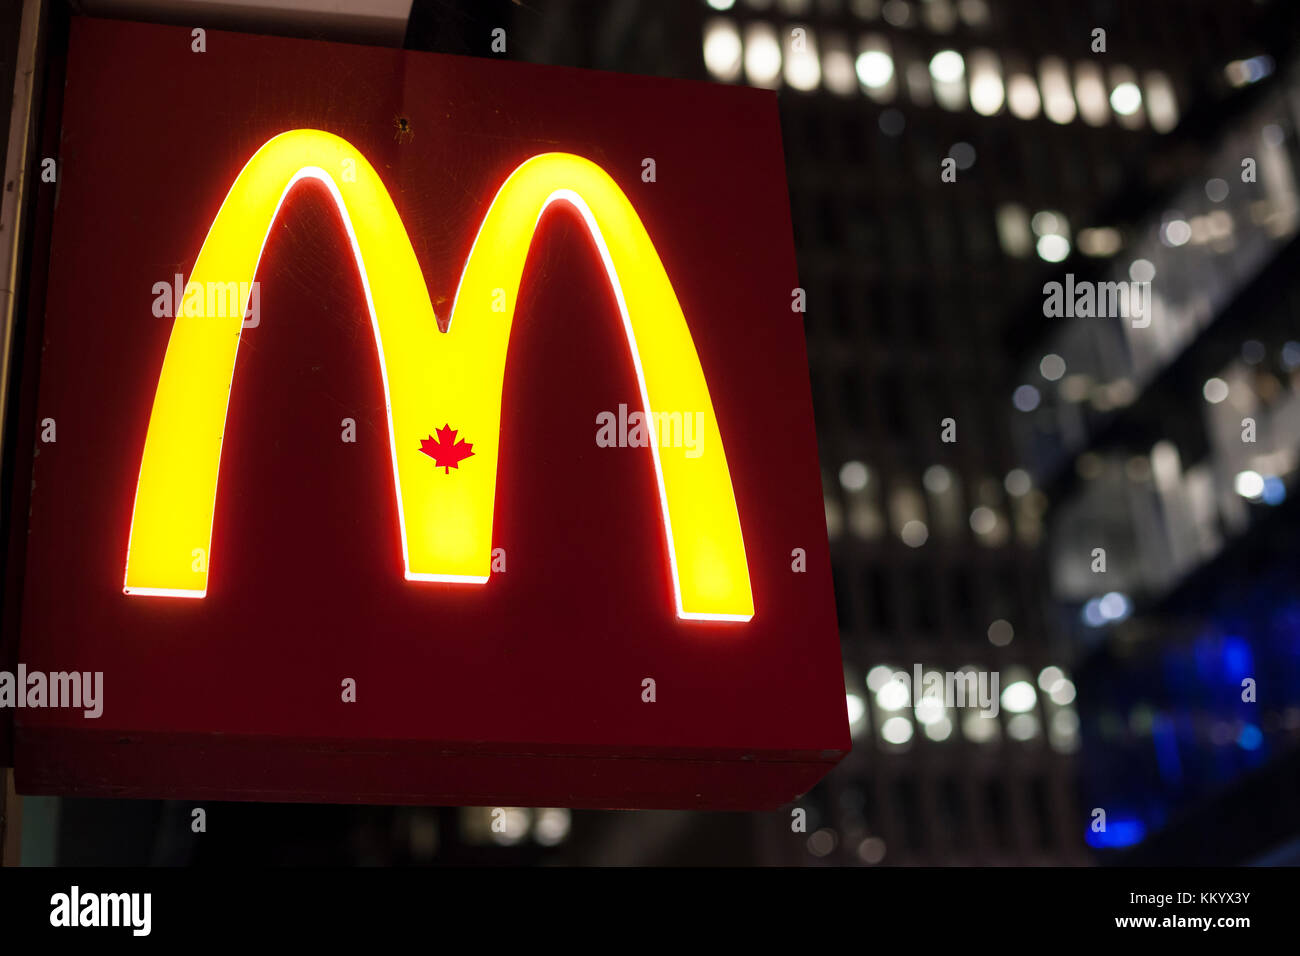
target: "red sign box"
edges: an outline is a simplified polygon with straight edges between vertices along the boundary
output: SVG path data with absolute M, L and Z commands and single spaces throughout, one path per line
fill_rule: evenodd
M 16 710 L 15 763 L 21 792 L 181 798 L 747 809 L 775 807 L 805 791 L 848 751 L 849 741 L 806 359 L 775 95 L 763 91 L 429 54 L 210 32 L 200 53 L 187 29 L 77 19 L 69 56 L 37 416 L 53 426 L 35 461 L 20 656 L 27 672 L 102 672 L 102 715 L 46 706 Z M 504 370 L 491 544 L 498 559 L 485 583 L 408 580 L 399 500 L 387 392 L 369 301 L 335 197 L 323 182 L 307 177 L 286 193 L 257 262 L 260 318 L 238 334 L 202 598 L 123 589 L 137 490 L 174 319 L 155 315 L 156 284 L 190 276 L 228 191 L 252 156 L 276 136 L 294 130 L 324 130 L 364 156 L 391 197 L 443 328 L 488 208 L 511 173 L 538 153 L 569 153 L 599 167 L 639 216 L 685 317 L 724 447 L 754 606 L 749 620 L 698 620 L 680 615 L 658 458 L 649 447 L 610 447 L 596 439 L 602 412 L 621 420 L 645 407 L 643 376 L 678 374 L 647 348 L 634 360 L 620 311 L 648 257 L 618 263 L 626 289 L 612 287 L 604 247 L 575 203 L 545 206 L 523 266 Z M 429 424 L 431 474 L 456 482 L 486 459 L 445 453 L 441 420 Z

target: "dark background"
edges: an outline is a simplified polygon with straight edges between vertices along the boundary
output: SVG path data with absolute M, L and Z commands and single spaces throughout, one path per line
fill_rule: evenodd
M 607 813 L 519 808 L 506 835 L 490 832 L 487 807 L 430 809 L 226 804 L 207 808 L 221 837 L 191 835 L 188 803 L 26 800 L 27 862 L 217 864 L 237 862 L 892 865 L 896 864 L 1293 863 L 1300 859 L 1300 633 L 1293 473 L 1300 421 L 1293 409 L 1300 356 L 1297 267 L 1297 11 L 1294 3 L 1196 0 L 799 0 L 415 3 L 404 44 L 411 49 L 490 56 L 490 30 L 505 27 L 512 59 L 778 88 L 801 283 L 810 295 L 806 331 L 855 752 L 806 798 L 808 832 L 791 833 L 788 809 L 771 814 Z M 878 696 L 880 666 L 948 670 L 972 664 L 1033 688 L 1028 708 L 976 726 L 954 712 L 936 719 Z M 1068 273 L 1097 281 L 1152 275 L 1158 311 L 1150 329 L 1127 331 L 1120 320 L 1045 318 L 1041 286 Z M 786 46 L 801 25 L 819 68 Z M 951 82 L 934 56 L 957 51 L 964 71 Z M 1130 81 L 1142 94 L 1135 112 L 1112 90 Z M 1257 443 L 1240 442 L 1242 418 L 1258 421 Z M 943 443 L 939 421 L 955 418 L 959 440 Z M 957 182 L 940 180 L 941 160 L 957 159 Z M 1241 182 L 1241 161 L 1256 160 L 1257 182 Z M 1106 53 L 1091 51 L 1093 29 L 1106 30 Z M 1094 548 L 1106 549 L 1106 574 L 1093 573 Z M 1241 701 L 1242 680 L 1256 681 L 1256 701 Z

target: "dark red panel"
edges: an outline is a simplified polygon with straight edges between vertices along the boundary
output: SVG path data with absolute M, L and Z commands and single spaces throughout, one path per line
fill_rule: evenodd
M 209 32 L 206 53 L 194 54 L 185 29 L 79 19 L 71 43 L 38 416 L 57 420 L 57 443 L 41 446 L 35 463 L 21 657 L 29 669 L 104 671 L 105 709 L 98 721 L 64 710 L 19 710 L 15 737 L 19 786 L 27 792 L 633 806 L 773 806 L 803 791 L 849 747 L 802 322 L 789 308 L 796 277 L 775 96 L 761 91 L 482 60 Z M 479 588 L 404 581 L 379 364 L 359 278 L 332 202 L 321 185 L 302 183 L 286 202 L 261 259 L 261 326 L 243 333 L 228 416 L 206 599 L 126 598 L 121 586 L 137 469 L 171 321 L 152 316 L 153 284 L 188 272 L 223 196 L 246 159 L 274 134 L 301 126 L 330 130 L 353 143 L 379 170 L 407 227 L 440 316 L 445 314 L 479 223 L 503 178 L 535 152 L 566 150 L 599 162 L 627 192 L 655 242 L 687 316 L 727 447 L 757 608 L 749 624 L 677 621 L 649 449 L 595 447 L 596 413 L 640 400 L 612 294 L 582 220 L 562 206 L 546 213 L 530 255 L 507 366 L 494 544 L 507 550 L 508 570 Z M 359 442 L 340 442 L 341 418 L 357 419 Z M 340 701 L 342 678 L 357 679 L 357 703 Z M 807 550 L 807 573 L 791 572 L 791 549 Z M 642 158 L 656 159 L 657 182 L 640 181 Z M 657 681 L 657 702 L 641 702 L 642 678 Z M 395 117 L 408 117 L 414 138 L 398 142 Z

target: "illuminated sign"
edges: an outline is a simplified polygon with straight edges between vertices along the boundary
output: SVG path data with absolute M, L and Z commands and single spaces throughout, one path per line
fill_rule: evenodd
M 797 275 L 776 99 L 771 91 L 210 31 L 200 54 L 183 28 L 73 18 L 61 112 L 58 181 L 37 194 L 50 216 L 49 276 L 20 381 L 32 383 L 19 422 L 37 435 L 14 531 L 19 654 L 9 672 L 103 675 L 90 706 L 9 708 L 19 792 L 157 798 L 630 808 L 772 809 L 806 791 L 849 750 L 850 738 L 802 313 L 791 304 L 822 301 Z M 184 120 L 159 140 L 164 117 Z
M 149 422 L 132 522 L 124 589 L 127 594 L 205 597 L 208 586 L 208 563 L 226 415 L 247 298 L 266 238 L 288 192 L 303 178 L 317 179 L 329 189 L 346 229 L 365 293 L 382 372 L 405 571 L 410 580 L 484 584 L 489 576 L 505 360 L 524 263 L 540 216 L 556 201 L 571 204 L 587 225 L 613 289 L 644 403 L 679 618 L 748 621 L 754 612 L 741 529 L 728 468 L 708 389 L 685 318 L 654 245 L 626 195 L 600 167 L 575 155 L 549 152 L 524 161 L 501 185 L 480 227 L 460 281 L 446 333 L 440 332 L 410 239 L 384 185 L 370 163 L 346 141 L 327 132 L 303 129 L 277 135 L 255 153 L 232 185 L 203 244 L 188 285 L 201 290 L 233 286 L 246 296 L 237 309 L 208 316 L 205 296 L 196 296 L 198 307 L 177 310 Z M 475 466 L 449 481 L 420 457 L 429 453 L 420 437 L 443 419 L 474 439 Z M 655 410 L 696 408 L 707 453 L 690 456 L 683 447 L 660 447 L 655 430 Z

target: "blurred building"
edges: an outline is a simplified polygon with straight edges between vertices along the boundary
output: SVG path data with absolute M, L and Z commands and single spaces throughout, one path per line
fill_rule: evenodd
M 982 0 L 721 0 L 667 5 L 629 1 L 612 5 L 554 4 L 543 8 L 548 34 L 522 33 L 526 59 L 697 77 L 778 89 L 800 272 L 811 303 L 806 322 L 855 753 L 807 799 L 809 833 L 792 835 L 786 813 L 753 819 L 760 862 L 789 863 L 1077 863 L 1131 839 L 1133 773 L 1154 753 L 1149 727 L 1123 762 L 1104 733 L 1128 701 L 1111 682 L 1143 678 L 1097 664 L 1098 632 L 1132 613 L 1146 592 L 1121 580 L 1127 567 L 1153 568 L 1144 550 L 1162 545 L 1117 486 L 1063 481 L 1062 473 L 1108 454 L 1093 447 L 1107 413 L 1145 403 L 1146 385 L 1236 294 L 1212 275 L 1236 275 L 1241 288 L 1288 237 L 1289 168 L 1279 172 L 1277 128 L 1249 147 L 1272 184 L 1217 204 L 1204 194 L 1212 154 L 1241 150 L 1257 124 L 1229 142 L 1222 126 L 1239 89 L 1267 79 L 1297 34 L 1286 3 L 986 2 Z M 1106 340 L 1121 324 L 1044 316 L 1042 286 L 1070 271 L 1099 282 L 1144 260 L 1160 273 L 1150 344 Z M 926 698 L 890 678 L 918 667 L 925 672 L 994 671 L 1001 677 L 997 719 Z M 1147 446 L 1151 474 L 1163 475 L 1169 452 L 1202 422 L 1198 406 L 1155 399 L 1150 419 L 1173 436 Z M 1203 258 L 1218 255 L 1227 216 L 1260 223 L 1270 239 L 1242 240 L 1235 262 L 1208 272 Z M 1181 541 L 1164 566 L 1185 560 L 1198 524 L 1180 512 L 1169 519 L 1167 533 Z M 1104 586 L 1087 571 L 1092 542 L 1103 527 L 1111 563 Z M 693 859 L 702 824 L 677 827 L 678 859 Z M 1093 833 L 1093 808 L 1112 806 L 1109 831 Z M 1272 462 L 1259 467 L 1270 496 L 1282 466 Z M 1142 370 L 1091 367 L 1118 355 Z M 1270 213 L 1250 205 L 1259 197 L 1282 204 Z M 1201 258 L 1168 259 L 1182 245 Z M 676 858 L 657 838 L 655 859 Z M 1251 506 L 1234 495 L 1235 521 Z M 1120 475 L 1142 470 L 1122 457 Z M 1237 446 L 1233 475 L 1247 467 Z M 1200 203 L 1177 194 L 1200 190 Z
M 1150 316 L 1079 318 L 1059 322 L 1030 354 L 1019 376 L 1038 390 L 1016 427 L 1034 471 L 1051 487 L 1047 554 L 1061 631 L 1083 650 L 1080 678 L 1085 805 L 1108 814 L 1107 830 L 1088 830 L 1088 841 L 1107 860 L 1154 863 L 1234 863 L 1300 861 L 1300 597 L 1297 592 L 1295 473 L 1300 442 L 1300 334 L 1294 323 L 1300 299 L 1300 189 L 1296 125 L 1300 112 L 1300 75 L 1295 61 L 1259 51 L 1223 65 L 1221 81 L 1231 92 L 1200 116 L 1197 133 L 1165 188 L 1123 228 L 1123 247 L 1098 273 L 1101 281 L 1144 280 L 1150 289 Z

